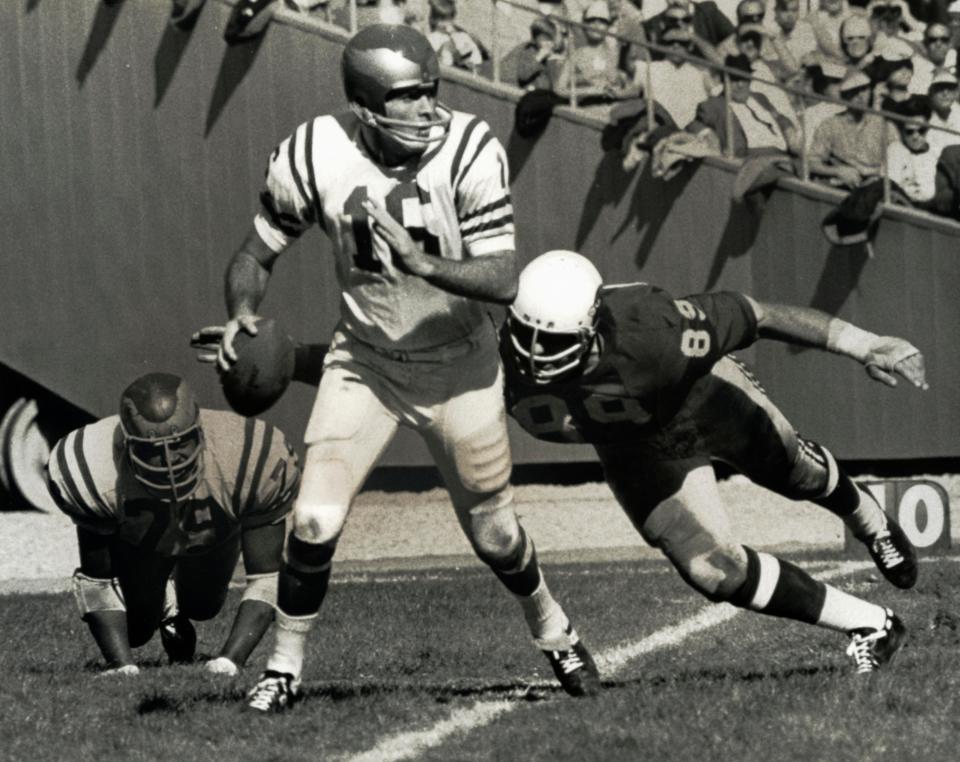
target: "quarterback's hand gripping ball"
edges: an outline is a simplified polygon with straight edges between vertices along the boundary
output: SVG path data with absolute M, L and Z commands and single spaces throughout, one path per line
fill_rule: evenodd
M 919 389 L 925 390 L 930 387 L 926 380 L 924 359 L 920 351 L 906 340 L 895 337 L 882 336 L 877 338 L 872 346 L 864 363 L 871 378 L 892 387 L 897 385 L 896 373 Z

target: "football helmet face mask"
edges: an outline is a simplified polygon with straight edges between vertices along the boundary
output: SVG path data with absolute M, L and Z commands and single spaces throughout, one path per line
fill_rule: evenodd
M 190 497 L 199 485 L 203 467 L 204 438 L 199 421 L 199 406 L 191 390 L 180 377 L 166 373 L 150 373 L 135 380 L 122 394 L 120 405 L 120 423 L 127 457 L 135 478 L 160 499 L 170 502 L 179 502 Z
M 374 24 L 364 28 L 351 38 L 344 49 L 341 65 L 345 93 L 351 109 L 363 124 L 400 142 L 423 150 L 446 137 L 452 116 L 451 110 L 435 101 L 440 77 L 438 58 L 431 45 L 421 33 L 405 25 Z M 395 118 L 387 115 L 387 102 L 392 95 L 404 90 L 431 91 L 434 99 L 433 115 L 422 120 Z
M 509 310 L 507 325 L 517 369 L 526 378 L 537 384 L 551 383 L 581 367 L 588 355 L 596 334 L 596 319 L 602 277 L 591 262 L 575 252 L 555 250 L 539 256 L 529 263 L 520 274 L 517 297 Z

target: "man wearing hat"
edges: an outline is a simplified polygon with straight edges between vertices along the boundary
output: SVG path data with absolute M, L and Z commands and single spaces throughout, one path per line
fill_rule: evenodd
M 840 99 L 840 86 L 845 77 L 846 69 L 842 65 L 824 60 L 823 62 L 810 65 L 805 69 L 810 88 L 814 94 Z M 808 153 L 817 127 L 826 119 L 844 111 L 844 106 L 836 103 L 825 101 L 816 101 L 805 108 L 803 117 L 805 148 Z
M 956 76 L 945 70 L 941 70 L 933 76 L 928 92 L 929 100 L 932 112 L 929 121 L 929 125 L 932 129 L 929 138 L 932 146 L 938 151 L 949 145 L 960 144 L 960 135 L 942 131 L 935 128 L 944 128 L 960 133 L 960 104 L 958 104 L 958 80 Z
M 735 27 L 713 0 L 667 0 L 667 8 L 662 12 L 652 17 L 646 26 L 647 37 L 655 41 L 660 39 L 663 31 L 674 23 L 666 13 L 673 7 L 683 10 L 683 17 L 692 28 L 694 36 L 715 47 L 734 33 Z
M 530 39 L 514 48 L 501 60 L 500 73 L 503 82 L 521 87 L 526 90 L 549 90 L 552 86 L 552 68 L 562 66 L 562 60 L 558 51 L 559 31 L 554 21 L 546 17 L 537 17 L 530 26 Z
M 614 100 L 636 93 L 633 88 L 628 88 L 628 79 L 626 73 L 619 69 L 620 50 L 618 41 L 609 35 L 612 19 L 607 2 L 603 0 L 596 0 L 585 9 L 582 19 L 584 24 L 584 44 L 573 50 L 562 66 L 555 84 L 555 92 L 562 97 L 571 97 L 574 93 L 587 99 Z
M 777 111 L 764 94 L 751 91 L 750 73 L 751 69 L 750 61 L 743 55 L 727 56 L 723 63 L 726 68 L 733 70 L 730 74 L 730 106 L 732 113 L 732 142 L 734 155 L 738 157 L 790 151 L 794 146 L 796 132 L 789 120 Z M 717 137 L 719 150 L 727 150 L 728 136 L 725 97 L 721 94 L 707 99 L 698 106 L 696 118 L 686 129 L 699 137 L 710 131 Z
M 871 98 L 871 81 L 864 73 L 857 71 L 847 76 L 840 86 L 840 97 L 849 104 L 845 110 L 824 120 L 815 131 L 808 157 L 811 174 L 828 180 L 830 184 L 846 188 L 855 188 L 866 179 L 879 176 L 885 149 L 883 119 L 877 115 L 866 113 L 860 109 L 869 107 Z

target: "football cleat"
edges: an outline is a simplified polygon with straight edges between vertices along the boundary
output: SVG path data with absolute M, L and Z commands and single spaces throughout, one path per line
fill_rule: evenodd
M 886 609 L 886 620 L 883 628 L 878 630 L 864 629 L 855 630 L 850 633 L 851 641 L 845 653 L 854 659 L 857 674 L 867 674 L 877 671 L 881 666 L 890 662 L 896 653 L 903 645 L 906 638 L 906 627 L 900 619 L 888 609 Z
M 252 710 L 262 712 L 281 712 L 290 708 L 299 698 L 300 690 L 299 691 L 300 681 L 294 679 L 292 675 L 271 670 L 267 670 L 262 673 L 258 682 L 247 694 L 247 707 Z
M 902 589 L 912 588 L 916 583 L 918 575 L 918 561 L 916 549 L 896 521 L 888 516 L 886 516 L 886 527 L 884 531 L 865 541 L 870 555 L 878 569 L 891 584 Z
M 183 664 L 193 662 L 197 639 L 195 628 L 189 618 L 182 614 L 178 614 L 163 620 L 159 626 L 161 642 L 171 664 L 179 663 Z
M 171 14 L 169 20 L 171 26 L 182 31 L 189 31 L 194 27 L 206 0 L 173 0 Z
M 577 640 L 568 650 L 543 650 L 543 651 L 563 689 L 570 695 L 578 697 L 596 695 L 601 687 L 598 669 L 590 653 L 581 641 Z

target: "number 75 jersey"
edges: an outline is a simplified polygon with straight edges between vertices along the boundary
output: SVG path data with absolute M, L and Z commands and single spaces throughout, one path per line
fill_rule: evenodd
M 530 384 L 517 371 L 509 336 L 500 337 L 505 370 L 508 411 L 527 432 L 540 439 L 559 442 L 585 442 L 597 445 L 638 445 L 645 442 L 667 451 L 675 444 L 667 441 L 679 428 L 689 429 L 709 406 L 710 384 L 702 381 L 716 362 L 727 353 L 754 343 L 757 333 L 756 317 L 750 303 L 740 294 L 727 291 L 675 299 L 663 290 L 644 283 L 603 287 L 596 328 L 603 347 L 598 366 L 573 380 L 543 385 Z
M 423 349 L 449 343 L 470 334 L 485 317 L 481 303 L 438 289 L 419 277 L 401 274 L 399 284 L 387 283 L 382 277 L 384 261 L 398 262 L 386 242 L 373 231 L 363 203 L 369 199 L 377 202 L 405 227 L 419 247 L 429 255 L 458 260 L 515 248 L 513 218 L 507 164 L 503 150 L 483 119 L 454 111 L 449 131 L 443 141 L 431 147 L 416 163 L 395 169 L 379 165 L 366 150 L 358 120 L 351 114 L 321 116 L 299 126 L 271 155 L 255 226 L 264 243 L 279 254 L 314 223 L 320 226 L 331 240 L 341 294 L 340 310 L 343 326 L 357 338 L 372 345 L 402 349 Z

